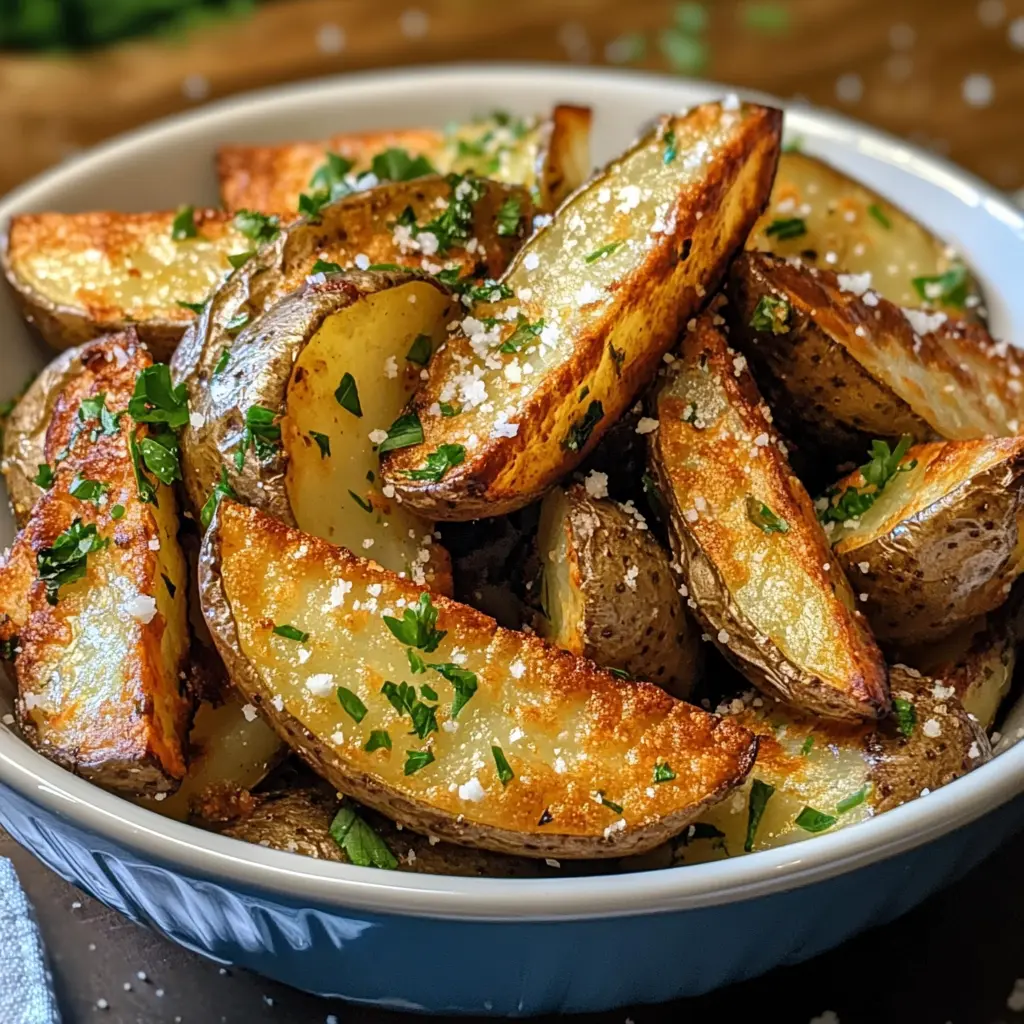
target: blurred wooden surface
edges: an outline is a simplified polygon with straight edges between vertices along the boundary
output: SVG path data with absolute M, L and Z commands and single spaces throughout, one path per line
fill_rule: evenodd
M 207 100 L 262 86 L 351 70 L 458 61 L 534 60 L 626 65 L 695 74 L 836 108 L 930 146 L 1003 188 L 1024 187 L 1024 134 L 1019 130 L 1024 102 L 1024 0 L 782 0 L 772 3 L 726 0 L 679 4 L 648 0 L 521 0 L 511 3 L 445 0 L 418 3 L 398 0 L 271 0 L 250 16 L 211 25 L 181 38 L 133 41 L 83 56 L 0 54 L 0 192 L 75 151 L 118 132 Z

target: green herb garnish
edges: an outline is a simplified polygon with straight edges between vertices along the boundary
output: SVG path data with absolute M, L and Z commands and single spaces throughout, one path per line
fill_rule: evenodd
M 806 756 L 810 753 L 814 745 L 814 738 L 813 734 L 809 734 L 805 739 L 800 749 L 801 755 Z
M 871 204 L 868 208 L 868 214 L 886 229 L 891 229 L 892 225 L 889 218 L 878 204 Z
M 106 408 L 106 393 L 81 400 L 78 414 L 79 421 L 86 423 L 96 419 L 100 424 L 99 432 L 110 437 L 118 432 L 122 413 L 113 414 Z M 95 441 L 97 435 L 95 431 L 91 440 Z M 138 382 L 135 389 L 138 390 Z
M 280 232 L 279 219 L 277 215 L 267 215 L 254 211 L 244 209 L 237 212 L 233 219 L 233 226 L 242 234 L 259 245 L 273 241 Z
M 201 524 L 204 530 L 208 528 L 213 516 L 223 497 L 235 499 L 237 495 L 229 481 L 226 468 L 222 464 L 220 472 L 220 479 L 215 484 L 208 498 L 201 511 L 200 518 Z
M 748 818 L 744 851 L 750 853 L 752 850 L 758 828 L 768 802 L 775 791 L 775 787 L 765 783 L 758 779 L 753 779 L 748 804 Z
M 177 440 L 175 434 L 170 431 L 163 431 L 143 438 L 137 443 L 146 469 L 162 483 L 169 485 L 182 478 Z
M 507 337 L 499 347 L 499 351 L 506 354 L 514 353 L 519 351 L 538 337 L 545 326 L 545 322 L 543 318 L 534 323 L 529 323 L 524 315 L 519 313 L 514 331 Z
M 568 451 L 579 452 L 584 448 L 592 433 L 594 428 L 602 418 L 604 414 L 602 403 L 596 400 L 591 402 L 584 415 L 573 423 L 566 438 L 562 443 L 562 447 Z
M 898 729 L 902 735 L 909 738 L 914 732 L 917 721 L 916 709 L 912 702 L 902 698 L 893 698 L 893 709 L 895 713 Z
M 504 787 L 514 779 L 514 774 L 500 746 L 492 746 L 491 749 L 495 761 L 498 778 Z
M 227 333 L 233 337 L 244 327 L 249 323 L 249 314 L 244 312 L 234 315 L 225 325 L 225 329 Z
M 653 779 L 654 783 L 661 783 L 673 780 L 677 778 L 676 774 L 667 763 L 661 762 L 655 765 Z
M 110 485 L 96 480 L 84 479 L 76 475 L 70 487 L 70 494 L 77 499 L 98 505 L 100 497 L 110 489 Z
M 364 751 L 371 753 L 379 749 L 392 750 L 392 741 L 389 733 L 385 730 L 373 730 L 370 734 L 369 738 L 364 747 Z
M 182 300 L 179 300 L 175 303 L 180 307 L 190 311 L 198 315 L 202 314 L 206 306 L 206 302 L 190 302 Z
M 453 719 L 458 717 L 459 713 L 474 695 L 478 688 L 478 679 L 476 674 L 453 663 L 429 663 L 427 666 L 440 674 L 453 685 L 455 692 L 451 715 Z
M 344 710 L 358 723 L 362 721 L 366 714 L 368 709 L 358 696 L 352 691 L 340 685 L 337 689 L 337 695 L 339 702 Z
M 331 451 L 330 438 L 328 435 L 314 431 L 310 431 L 310 436 L 315 442 L 319 449 L 322 460 L 331 456 Z
M 457 407 L 447 402 L 443 402 L 439 404 L 442 417 L 450 418 L 459 415 L 462 411 L 461 406 Z
M 38 471 L 32 482 L 39 487 L 45 489 L 50 489 L 54 481 L 54 475 L 53 471 L 49 465 L 45 464 L 38 464 Z
M 423 682 L 420 687 L 420 691 L 423 697 L 430 700 L 436 701 L 440 700 L 438 694 L 431 686 L 425 682 Z
M 382 182 L 387 181 L 400 182 L 413 180 L 424 176 L 438 173 L 436 169 L 425 156 L 419 155 L 414 158 L 404 149 L 390 148 L 372 157 L 371 172 Z
M 429 335 L 423 334 L 418 334 L 412 343 L 405 357 L 409 361 L 421 366 L 425 366 L 429 363 L 433 349 L 433 345 L 432 340 Z
M 620 240 L 616 240 L 597 249 L 588 254 L 584 258 L 584 262 L 589 265 L 607 256 L 612 254 L 626 242 Z
M 970 283 L 966 267 L 957 265 L 938 275 L 912 278 L 912 284 L 922 300 L 928 303 L 936 303 L 963 308 L 969 293 Z
M 410 479 L 440 482 L 449 470 L 463 463 L 466 451 L 464 446 L 460 444 L 442 444 L 435 451 L 428 454 L 423 467 L 415 470 L 402 471 L 402 475 Z
M 806 234 L 807 230 L 806 223 L 803 218 L 795 217 L 774 220 L 765 230 L 765 234 L 769 237 L 775 237 L 780 241 L 790 240 Z
M 360 497 L 356 492 L 349 490 L 348 493 L 351 498 L 367 513 L 372 514 L 374 510 L 373 505 L 368 501 Z
M 123 505 L 117 504 L 112 507 L 110 513 L 111 519 L 115 521 L 120 520 L 126 514 L 126 510 Z
M 156 363 L 142 370 L 137 377 L 133 396 L 129 401 L 128 412 L 137 423 L 164 424 L 172 430 L 178 430 L 189 423 L 189 414 L 187 390 L 185 383 L 174 386 L 171 380 L 169 367 L 162 363 Z
M 824 813 L 806 805 L 795 819 L 795 824 L 804 830 L 811 833 L 819 833 L 832 827 L 836 822 L 836 817 Z
M 841 815 L 855 808 L 864 802 L 870 789 L 870 783 L 867 783 L 857 791 L 837 803 L 836 808 L 837 814 Z
M 789 525 L 785 519 L 776 515 L 767 505 L 752 496 L 747 496 L 745 503 L 746 513 L 748 520 L 760 529 L 764 534 L 779 533 L 788 533 Z
M 418 652 L 411 648 L 407 648 L 406 652 L 411 671 L 415 674 L 425 673 L 427 666 L 423 658 Z
M 178 241 L 196 237 L 198 233 L 194 217 L 194 207 L 189 204 L 179 207 L 172 221 L 171 230 L 172 240 Z
M 404 768 L 404 774 L 408 777 L 434 761 L 434 756 L 430 750 L 420 751 L 411 750 L 407 751 L 406 760 Z
M 383 454 L 389 451 L 403 448 L 422 443 L 424 439 L 423 428 L 417 413 L 413 412 L 398 417 L 392 424 L 388 430 L 386 439 L 378 446 L 378 453 Z
M 254 249 L 237 253 L 228 254 L 227 259 L 232 268 L 237 269 L 245 265 L 255 254 Z
M 433 604 L 429 593 L 423 591 L 415 605 L 404 608 L 402 620 L 387 615 L 383 616 L 383 621 L 394 636 L 402 643 L 429 653 L 434 652 L 446 635 L 446 631 L 440 631 L 435 628 L 438 616 L 437 610 Z
M 508 196 L 501 205 L 496 216 L 497 230 L 498 236 L 511 236 L 517 233 L 522 216 L 522 206 L 520 200 L 515 196 Z
M 674 130 L 670 128 L 666 131 L 662 137 L 665 147 L 663 158 L 663 162 L 667 165 L 671 163 L 676 159 L 677 153 L 677 139 Z
M 57 605 L 60 587 L 85 578 L 87 567 L 87 555 L 107 547 L 110 540 L 98 536 L 96 524 L 83 525 L 82 520 L 76 517 L 69 529 L 61 533 L 55 540 L 52 546 L 39 550 L 37 554 L 37 566 L 40 580 L 45 584 L 47 602 L 51 605 Z
M 335 392 L 335 398 L 339 405 L 347 411 L 357 417 L 362 417 L 362 410 L 356 382 L 351 373 L 346 372 L 343 376 L 339 385 Z
M 915 459 L 904 465 L 900 465 L 912 442 L 911 435 L 903 435 L 895 449 L 891 450 L 887 442 L 880 440 L 873 440 L 870 453 L 872 457 L 869 462 L 860 467 L 859 472 L 865 483 L 865 488 L 847 487 L 837 499 L 831 500 L 828 506 L 819 512 L 819 519 L 823 522 L 836 522 L 841 523 L 860 518 L 871 508 L 887 485 L 898 473 L 911 471 L 918 464 Z
M 254 449 L 259 461 L 264 462 L 275 457 L 281 440 L 281 428 L 275 421 L 275 412 L 263 406 L 253 405 L 246 412 L 245 427 L 240 445 L 235 454 L 234 459 L 236 468 L 241 471 L 244 465 L 245 454 L 251 445 Z
M 786 334 L 790 329 L 791 307 L 787 300 L 773 295 L 765 294 L 760 297 L 750 319 L 750 326 L 761 332 L 770 332 L 775 335 Z
M 230 360 L 231 349 L 230 346 L 225 346 L 222 350 L 213 371 L 213 375 L 218 375 L 225 370 Z
M 290 624 L 282 624 L 273 626 L 273 633 L 286 639 L 300 643 L 306 642 L 309 638 L 309 633 L 302 631 Z
M 398 862 L 383 839 L 359 816 L 351 806 L 344 804 L 331 823 L 329 831 L 332 838 L 345 853 L 350 863 L 356 866 L 392 870 L 398 867 Z
M 618 814 L 623 814 L 623 806 L 605 797 L 604 792 L 598 792 L 597 795 L 598 802 Z
M 157 505 L 157 493 L 153 484 L 146 475 L 143 465 L 143 460 L 139 446 L 134 433 L 132 430 L 129 434 L 129 450 L 139 497 L 142 502 Z

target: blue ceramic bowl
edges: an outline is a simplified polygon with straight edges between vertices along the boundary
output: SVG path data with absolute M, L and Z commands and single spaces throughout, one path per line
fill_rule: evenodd
M 819 953 L 864 928 L 895 918 L 986 856 L 1024 820 L 1023 743 L 966 777 L 912 804 L 835 834 L 725 862 L 630 875 L 548 880 L 493 880 L 414 875 L 325 863 L 205 833 L 119 799 L 53 766 L 0 726 L 0 824 L 54 870 L 107 904 L 199 952 L 311 991 L 381 1006 L 441 1013 L 531 1014 L 549 1011 L 587 1011 L 695 994 Z M 218 142 L 314 138 L 347 129 L 439 123 L 499 107 L 530 114 L 560 100 L 591 104 L 596 110 L 595 157 L 602 161 L 621 149 L 652 114 L 723 94 L 721 87 L 644 75 L 548 68 L 464 68 L 355 76 L 266 92 L 203 109 L 110 143 L 33 181 L 0 204 L 0 221 L 29 210 L 171 209 L 183 201 L 216 203 L 212 156 Z M 887 136 L 832 115 L 795 107 L 787 113 L 787 130 L 809 151 L 825 157 L 904 206 L 965 254 L 986 287 L 994 331 L 1003 337 L 1024 338 L 1024 218 L 1001 197 L 959 170 Z M 0 297 L 0 355 L 10 389 L 46 360 L 6 294 Z M 13 538 L 13 523 L 0 519 L 0 544 Z M 0 693 L 0 717 L 10 710 L 10 699 Z

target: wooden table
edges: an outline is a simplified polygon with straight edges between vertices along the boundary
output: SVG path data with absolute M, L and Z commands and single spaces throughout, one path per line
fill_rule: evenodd
M 695 74 L 834 107 L 932 147 L 1005 189 L 1024 187 L 1024 132 L 1019 131 L 1024 100 L 1024 0 L 711 0 L 679 4 L 648 0 L 523 0 L 508 4 L 470 0 L 272 0 L 251 15 L 208 26 L 176 41 L 138 41 L 84 56 L 0 55 L 0 137 L 8 142 L 0 152 L 0 192 L 79 149 L 118 132 L 211 99 L 270 84 L 359 69 L 458 61 L 529 60 L 610 63 Z

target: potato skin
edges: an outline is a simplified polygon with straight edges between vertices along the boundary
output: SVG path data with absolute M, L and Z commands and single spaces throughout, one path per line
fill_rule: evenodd
M 644 525 L 611 500 L 592 498 L 581 484 L 554 490 L 544 499 L 552 514 L 549 537 L 541 537 L 543 573 L 559 573 L 579 596 L 580 616 L 554 636 L 551 618 L 537 616 L 537 630 L 542 636 L 605 667 L 623 670 L 631 676 L 654 682 L 679 699 L 687 700 L 694 687 L 700 661 L 700 643 L 694 623 L 689 618 L 670 567 L 668 556 Z M 565 558 L 560 557 L 559 533 L 565 535 Z
M 946 489 L 923 508 L 911 496 L 903 512 L 890 515 L 873 536 L 833 531 L 833 548 L 863 601 L 863 609 L 878 640 L 903 647 L 936 641 L 974 618 L 996 609 L 1007 599 L 1013 581 L 1020 572 L 1019 521 L 1024 511 L 1024 437 L 971 442 L 941 442 L 911 447 L 902 464 L 918 463 L 919 469 L 911 472 L 921 488 L 929 488 L 933 480 L 945 484 Z M 866 486 L 859 470 L 838 482 L 836 492 Z M 984 453 L 991 453 L 986 469 L 977 464 Z M 904 482 L 898 476 L 889 487 Z

